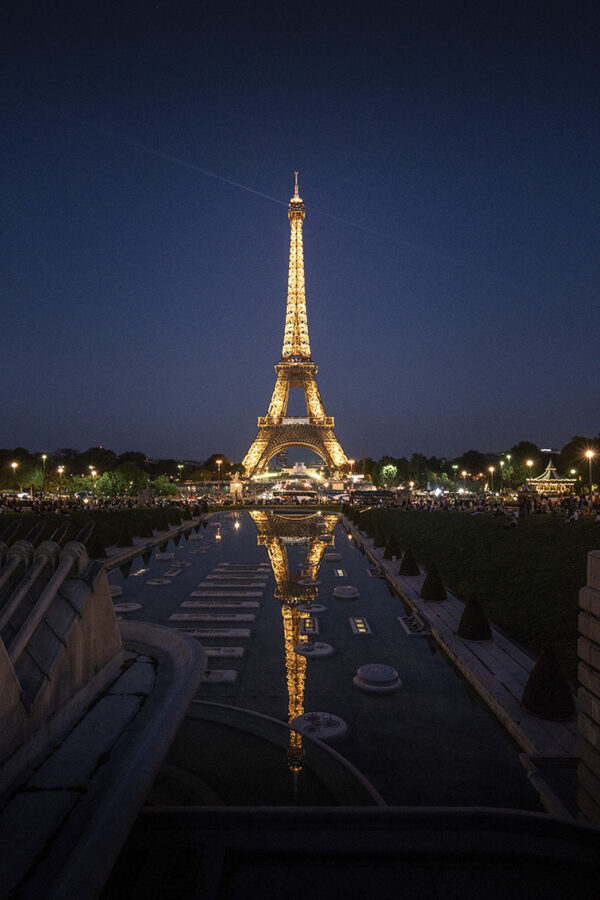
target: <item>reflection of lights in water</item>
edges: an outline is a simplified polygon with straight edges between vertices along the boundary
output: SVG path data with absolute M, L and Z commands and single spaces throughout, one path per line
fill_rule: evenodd
M 291 517 L 254 510 L 249 512 L 257 527 L 257 544 L 266 546 L 277 587 L 275 595 L 280 601 L 283 623 L 286 676 L 288 693 L 288 723 L 304 712 L 304 695 L 307 666 L 306 657 L 293 651 L 298 644 L 310 644 L 318 632 L 317 623 L 309 611 L 311 601 L 318 599 L 318 584 L 312 583 L 318 574 L 325 550 L 332 547 L 319 539 L 324 524 L 326 533 L 332 536 L 338 519 L 337 515 L 325 515 L 319 510 L 316 516 L 312 514 Z M 289 739 L 287 756 L 289 769 L 294 779 L 294 792 L 297 797 L 298 780 L 303 768 L 305 752 L 301 733 L 291 730 Z M 296 571 L 292 571 L 288 554 L 289 546 L 294 546 L 293 558 L 296 562 Z M 298 582 L 299 566 L 311 583 L 303 585 Z M 308 604 L 308 608 L 299 608 L 299 599 Z M 296 548 L 303 549 L 301 553 L 296 553 Z
M 237 531 L 240 527 L 240 523 L 237 519 L 234 523 L 234 527 Z
M 347 537 L 350 542 L 353 538 L 352 534 L 348 533 Z
M 129 577 L 132 577 L 139 576 L 147 572 L 149 570 L 146 568 L 142 568 L 133 573 L 131 573 Z
M 220 531 L 218 531 L 215 535 L 215 540 L 220 541 L 222 538 Z

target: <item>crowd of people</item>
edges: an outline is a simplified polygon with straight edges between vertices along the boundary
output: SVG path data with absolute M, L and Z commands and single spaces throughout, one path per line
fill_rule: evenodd
M 88 511 L 117 511 L 125 509 L 144 508 L 180 508 L 183 512 L 190 504 L 187 500 L 166 498 L 143 499 L 130 497 L 100 498 L 81 498 L 72 496 L 39 498 L 33 500 L 25 501 L 10 495 L 0 496 L 0 513 L 23 513 L 32 512 L 37 515 L 52 513 L 63 515 L 75 512 Z
M 600 525 L 600 494 L 552 496 L 524 492 L 510 498 L 487 496 L 482 497 L 419 495 L 386 500 L 378 504 L 388 508 L 395 508 L 425 512 L 440 510 L 464 512 L 474 515 L 488 513 L 497 517 L 506 516 L 508 519 L 506 527 L 517 527 L 519 518 L 530 515 L 550 515 L 563 518 L 565 522 L 576 522 L 580 518 L 593 516 L 596 523 Z

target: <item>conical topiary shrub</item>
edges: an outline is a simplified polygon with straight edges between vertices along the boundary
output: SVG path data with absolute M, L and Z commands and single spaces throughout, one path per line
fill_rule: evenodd
M 415 576 L 420 574 L 420 570 L 414 558 L 411 547 L 409 547 L 404 554 L 399 569 L 399 574 L 405 576 Z
M 374 547 L 384 547 L 386 543 L 385 535 L 382 529 L 378 527 L 375 532 L 374 537 Z
M 94 531 L 86 543 L 86 551 L 89 559 L 92 560 L 105 558 L 106 554 L 105 549 L 100 539 Z
M 396 536 L 397 535 L 393 534 L 388 539 L 386 543 L 384 555 L 384 559 L 391 559 L 395 556 L 397 557 L 401 555 Z
M 434 562 L 430 568 L 423 583 L 420 594 L 422 598 L 428 601 L 437 602 L 446 600 L 446 591 L 442 580 Z
M 490 625 L 482 605 L 476 597 L 472 597 L 467 601 L 456 633 L 460 637 L 465 640 L 476 641 L 488 641 L 492 639 L 492 635 Z
M 157 523 L 157 530 L 161 531 L 165 531 L 169 530 L 170 526 L 169 517 L 167 513 L 163 512 L 160 516 Z
M 124 579 L 127 579 L 130 573 L 133 564 L 133 560 L 129 560 L 120 566 L 120 571 Z
M 123 522 L 116 544 L 116 546 L 121 548 L 133 546 L 133 540 L 127 522 Z
M 151 538 L 153 535 L 153 530 L 149 519 L 145 515 L 141 520 L 139 524 L 138 531 L 138 536 L 145 538 Z
M 208 524 L 207 520 L 203 520 L 202 525 L 204 529 L 206 529 Z
M 547 643 L 531 672 L 523 693 L 522 706 L 529 712 L 544 719 L 553 720 L 564 720 L 572 718 L 575 713 L 575 706 L 571 690 L 551 645 Z
M 147 566 L 152 556 L 152 549 L 149 549 L 142 554 L 142 559 L 144 563 L 145 566 Z

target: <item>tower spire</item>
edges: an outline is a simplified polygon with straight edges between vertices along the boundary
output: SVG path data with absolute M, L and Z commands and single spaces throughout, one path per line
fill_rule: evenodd
M 282 354 L 282 359 L 297 357 L 307 360 L 311 360 L 311 355 L 307 321 L 305 289 L 302 225 L 305 215 L 304 200 L 299 196 L 298 181 L 298 172 L 295 171 L 295 192 L 289 203 L 288 216 L 290 223 L 290 245 L 287 300 L 286 314 Z

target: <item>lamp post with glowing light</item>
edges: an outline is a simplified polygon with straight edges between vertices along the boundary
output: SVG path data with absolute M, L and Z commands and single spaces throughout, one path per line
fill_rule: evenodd
M 221 466 L 223 461 L 220 458 L 215 460 L 216 464 L 218 468 L 218 475 L 217 494 L 219 498 L 220 496 L 220 476 Z
M 16 490 L 16 470 L 18 466 L 17 462 L 14 461 L 10 464 L 13 471 L 13 490 Z
M 588 449 L 585 453 L 586 458 L 587 456 L 589 467 L 589 482 L 590 496 L 592 493 L 592 460 L 595 455 L 595 451 Z
M 59 499 L 61 498 L 62 492 L 62 476 L 64 471 L 64 467 L 60 465 L 57 469 L 57 471 L 59 475 Z
M 466 490 L 466 481 L 467 471 L 465 470 L 461 470 L 461 475 L 463 479 L 463 492 L 467 491 Z
M 503 468 L 505 463 L 502 459 L 499 463 L 500 467 L 501 490 L 501 494 L 502 493 L 504 489 L 503 480 Z
M 42 454 L 41 458 L 42 460 L 42 466 L 43 470 L 42 475 L 42 496 L 44 495 L 45 489 L 46 466 L 47 454 Z
M 489 466 L 488 471 L 490 472 L 491 478 L 491 493 L 495 492 L 494 491 L 494 476 L 495 468 L 492 464 L 492 466 Z
M 533 460 L 527 458 L 526 463 L 527 468 L 528 466 L 529 474 L 527 478 L 526 481 L 531 479 L 531 471 L 534 464 Z
M 511 484 L 511 478 L 512 470 L 510 462 L 511 462 L 511 454 L 506 454 L 506 456 L 508 463 L 508 468 L 507 472 L 508 476 L 508 486 L 510 490 Z
M 350 476 L 351 482 L 352 482 L 352 478 L 353 466 L 355 462 L 355 460 L 353 459 L 348 459 L 348 462 L 350 466 Z M 352 488 L 352 483 L 351 484 L 351 490 Z

